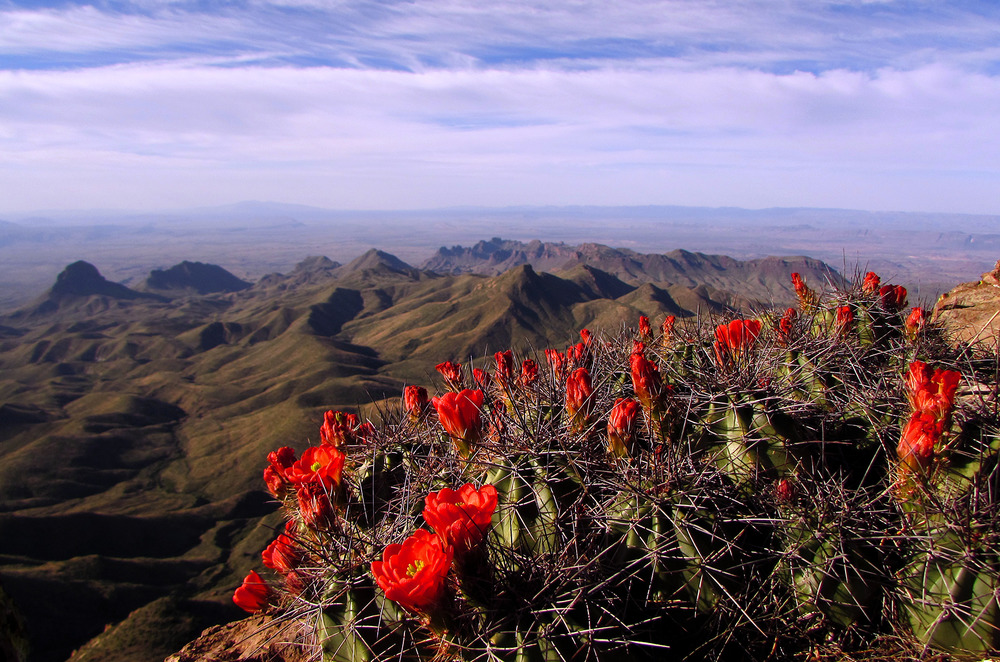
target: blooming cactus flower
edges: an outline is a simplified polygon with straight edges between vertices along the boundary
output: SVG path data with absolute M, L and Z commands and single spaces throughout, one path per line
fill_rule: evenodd
M 233 595 L 233 601 L 240 608 L 252 614 L 262 611 L 273 595 L 273 591 L 263 579 L 255 571 L 251 571 L 244 580 L 241 586 L 237 588 Z
M 640 402 L 630 398 L 618 398 L 615 403 L 610 413 L 607 427 L 609 450 L 612 454 L 621 457 L 626 457 L 634 454 L 634 449 L 638 416 L 641 410 Z
M 449 546 L 443 545 L 440 538 L 426 529 L 419 529 L 401 544 L 391 544 L 386 547 L 381 561 L 372 562 L 371 571 L 377 583 L 387 597 L 410 611 L 426 613 L 432 611 L 444 593 L 446 578 L 453 560 L 454 550 Z
M 481 390 L 473 390 L 465 389 L 457 393 L 450 392 L 431 400 L 436 410 L 443 428 L 455 442 L 462 455 L 468 455 L 472 446 L 480 440 L 483 426 L 482 415 L 482 408 L 485 396 Z
M 330 491 L 340 486 L 346 457 L 344 453 L 334 446 L 328 445 L 315 446 L 305 450 L 300 459 L 289 467 L 286 473 L 287 478 L 295 483 L 312 482 L 317 482 L 325 489 Z
M 465 484 L 457 490 L 447 488 L 426 495 L 423 515 L 428 524 L 441 539 L 443 543 L 454 548 L 456 558 L 460 558 L 480 545 L 490 525 L 492 516 L 497 506 L 498 493 L 494 485 L 486 484 L 477 490 L 473 484 Z

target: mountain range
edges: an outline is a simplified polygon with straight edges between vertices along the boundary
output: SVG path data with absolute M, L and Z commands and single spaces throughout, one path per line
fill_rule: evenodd
M 433 365 L 448 360 L 485 365 L 493 352 L 511 347 L 539 350 L 573 343 L 582 327 L 615 331 L 646 314 L 657 324 L 668 314 L 683 318 L 790 305 L 794 299 L 789 273 L 798 271 L 814 288 L 841 286 L 843 277 L 823 262 L 804 257 L 773 257 L 747 261 L 683 251 L 652 255 L 594 244 L 525 243 L 495 239 L 467 247 L 443 248 L 418 268 L 374 248 L 344 265 L 322 256 L 308 257 L 287 273 L 272 273 L 250 283 L 215 265 L 187 262 L 153 272 L 132 287 L 107 280 L 93 264 L 80 261 L 68 265 L 45 294 L 0 320 L 0 582 L 26 618 L 36 660 L 62 660 L 77 648 L 75 660 L 160 660 L 208 625 L 240 617 L 229 596 L 272 538 L 280 521 L 260 479 L 267 452 L 284 445 L 301 448 L 314 440 L 325 409 L 350 410 L 374 418 L 396 406 L 404 384 L 436 384 Z

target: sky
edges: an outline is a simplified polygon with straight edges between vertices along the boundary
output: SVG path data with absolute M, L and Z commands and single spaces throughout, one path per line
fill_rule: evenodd
M 1000 2 L 919 0 L 313 0 L 0 2 L 0 214 L 42 209 L 173 209 L 265 200 L 341 209 L 409 209 L 477 205 L 667 205 L 765 207 L 833 207 L 874 210 L 1000 214 Z

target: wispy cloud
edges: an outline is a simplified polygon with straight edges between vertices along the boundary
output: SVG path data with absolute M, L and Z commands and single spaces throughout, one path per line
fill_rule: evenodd
M 74 5 L 29 9 L 0 5 L 0 70 L 0 187 L 7 207 L 209 204 L 263 197 L 331 206 L 372 207 L 539 203 L 810 205 L 995 212 L 1000 149 L 1000 49 L 995 45 L 1000 13 L 991 2 L 951 4 L 913 0 L 826 3 L 653 1 L 477 2 L 470 0 L 395 2 L 255 2 L 208 13 L 200 3 L 153 1 L 124 5 Z

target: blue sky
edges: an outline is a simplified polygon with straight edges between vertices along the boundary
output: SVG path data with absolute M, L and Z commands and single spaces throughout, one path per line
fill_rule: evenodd
M 295 0 L 224 2 L 0 2 L 0 214 L 37 209 L 111 208 L 166 209 L 262 199 L 348 209 L 399 209 L 474 205 L 663 204 L 748 207 L 797 206 L 1000 214 L 1000 3 L 905 0 L 708 0 L 439 0 L 435 1 Z

